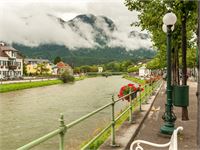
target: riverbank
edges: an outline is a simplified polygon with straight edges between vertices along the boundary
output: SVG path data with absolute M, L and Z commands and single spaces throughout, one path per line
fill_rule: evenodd
M 37 87 L 48 86 L 50 85 L 59 84 L 63 82 L 60 80 L 48 80 L 46 81 L 42 81 L 32 82 L 16 83 L 8 84 L 4 84 L 0 85 L 0 93 L 8 92 L 13 91 L 25 89 Z
M 145 80 L 134 77 L 132 77 L 127 75 L 125 76 L 124 77 L 124 78 L 130 81 L 134 82 L 138 84 L 144 85 L 145 84 Z
M 57 79 L 55 80 L 46 80 L 42 81 L 28 82 L 15 83 L 7 84 L 1 84 L 0 87 L 0 93 L 10 92 L 13 91 L 26 89 L 38 87 L 48 86 L 58 84 L 62 84 L 63 82 L 61 80 Z M 83 77 L 75 78 L 75 81 L 78 81 L 83 80 L 87 78 L 86 76 L 81 76 Z

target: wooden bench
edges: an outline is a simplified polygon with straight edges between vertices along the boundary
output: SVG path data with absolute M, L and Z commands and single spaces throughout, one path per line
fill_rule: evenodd
M 158 144 L 142 140 L 137 140 L 133 141 L 130 147 L 130 150 L 133 150 L 133 147 L 136 143 L 137 145 L 135 149 L 136 150 L 143 150 L 143 149 L 140 144 L 145 144 L 155 147 L 163 148 L 164 147 L 169 147 L 169 150 L 178 150 L 177 137 L 178 132 L 179 130 L 183 130 L 183 127 L 177 127 L 179 128 L 175 129 L 173 133 L 169 142 L 165 144 Z

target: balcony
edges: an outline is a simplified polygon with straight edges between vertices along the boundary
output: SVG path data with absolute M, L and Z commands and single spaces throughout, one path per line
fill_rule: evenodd
M 9 70 L 13 70 L 17 69 L 17 65 L 9 65 Z

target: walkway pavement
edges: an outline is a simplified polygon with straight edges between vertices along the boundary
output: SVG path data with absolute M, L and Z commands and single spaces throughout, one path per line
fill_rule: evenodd
M 189 116 L 189 121 L 183 121 L 181 120 L 181 116 L 182 108 L 180 107 L 174 107 L 174 113 L 176 114 L 177 118 L 176 123 L 176 127 L 181 126 L 184 128 L 180 135 L 178 137 L 178 149 L 181 150 L 197 150 L 196 141 L 196 137 L 197 117 L 197 97 L 196 99 L 197 83 L 195 82 L 188 82 L 189 88 L 190 86 L 189 93 L 189 99 L 190 97 L 189 103 L 190 103 L 188 108 Z M 165 109 L 164 108 L 166 102 L 166 98 L 165 89 L 166 85 L 164 84 L 161 89 L 158 95 L 148 116 L 141 128 L 140 131 L 134 140 L 138 139 L 145 140 L 158 143 L 160 144 L 168 142 L 170 137 L 161 135 L 159 131 L 161 126 L 163 125 L 163 120 L 161 119 Z M 149 146 L 144 145 L 144 150 L 159 150 L 162 148 L 156 148 Z M 162 150 L 166 150 L 169 148 L 164 148 Z
M 100 150 L 128 150 L 132 141 L 137 139 L 144 140 L 160 144 L 163 144 L 169 142 L 170 136 L 160 134 L 160 128 L 163 124 L 162 116 L 165 110 L 166 96 L 165 92 L 166 88 L 166 84 L 162 84 L 164 85 L 154 95 L 149 98 L 149 104 L 142 105 L 143 112 L 135 111 L 134 120 L 135 118 L 137 123 L 131 124 L 127 121 L 117 130 L 116 135 L 116 142 L 119 147 L 111 147 L 109 138 L 100 148 Z M 196 99 L 197 83 L 195 82 L 187 82 L 190 87 L 189 96 L 190 100 L 188 109 L 189 113 L 189 121 L 181 121 L 181 115 L 182 107 L 174 107 L 174 112 L 177 117 L 176 123 L 176 127 L 181 126 L 184 128 L 180 135 L 178 136 L 178 140 L 179 150 L 197 150 L 196 143 L 196 136 L 197 114 L 197 97 Z M 161 150 L 161 148 L 157 148 L 141 144 L 145 150 Z M 166 150 L 169 148 L 162 148 L 162 150 Z

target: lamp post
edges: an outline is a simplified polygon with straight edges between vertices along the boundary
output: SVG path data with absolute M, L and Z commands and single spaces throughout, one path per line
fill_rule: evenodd
M 172 93 L 171 76 L 171 32 L 172 32 L 174 28 L 174 24 L 176 23 L 177 18 L 175 14 L 171 12 L 170 12 L 166 14 L 165 15 L 163 18 L 163 24 L 164 22 L 163 28 L 162 26 L 164 32 L 167 33 L 167 102 L 165 105 L 165 112 L 162 117 L 162 118 L 165 122 L 164 124 L 160 129 L 161 133 L 166 134 L 172 134 L 175 128 L 174 127 L 175 122 L 176 118 L 176 117 L 172 110 L 173 107 L 172 102 Z

